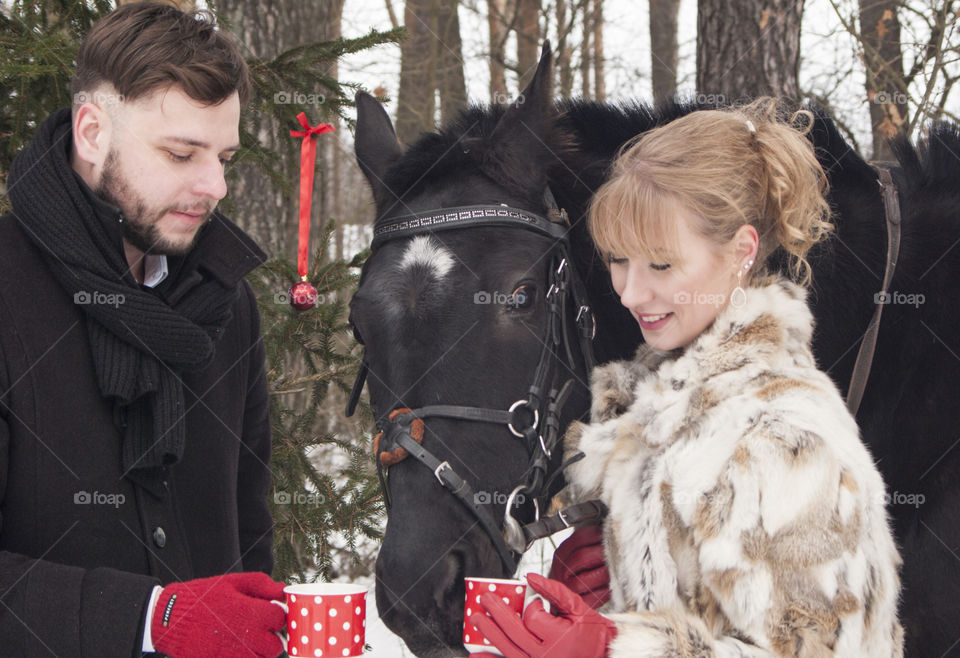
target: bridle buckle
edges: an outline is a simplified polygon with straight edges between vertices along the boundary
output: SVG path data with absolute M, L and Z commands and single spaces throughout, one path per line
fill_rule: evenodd
M 440 484 L 445 487 L 446 485 L 440 474 L 443 470 L 452 470 L 452 468 L 449 463 L 450 462 L 446 461 L 441 462 L 434 471 L 434 474 Z

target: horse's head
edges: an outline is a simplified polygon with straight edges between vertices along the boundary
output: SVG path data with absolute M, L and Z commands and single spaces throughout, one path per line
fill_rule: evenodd
M 574 320 L 578 310 L 567 290 L 551 290 L 551 286 L 572 287 L 569 270 L 557 276 L 566 226 L 542 219 L 552 214 L 545 197 L 553 105 L 550 93 L 549 52 L 546 48 L 536 75 L 517 102 L 506 108 L 470 108 L 440 133 L 426 134 L 404 152 L 385 111 L 371 96 L 359 94 L 356 157 L 373 190 L 377 211 L 374 245 L 351 305 L 351 321 L 365 349 L 370 399 L 382 433 L 378 450 L 385 466 L 388 523 L 377 563 L 376 599 L 382 620 L 418 655 L 460 655 L 465 576 L 510 576 L 512 555 L 500 536 L 509 494 L 516 492 L 511 514 L 521 522 L 533 520 L 533 498 L 549 499 L 547 477 L 558 468 L 562 455 L 559 444 L 551 451 L 550 440 L 588 405 L 585 368 Z M 568 378 L 572 380 L 571 394 L 548 429 L 549 405 Z M 456 497 L 457 477 L 468 486 Z M 423 457 L 408 437 L 422 441 Z M 464 215 L 465 206 L 487 206 Z M 414 414 L 391 413 L 398 409 L 414 409 Z

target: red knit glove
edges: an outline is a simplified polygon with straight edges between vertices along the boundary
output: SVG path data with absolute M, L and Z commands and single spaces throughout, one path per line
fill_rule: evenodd
M 499 598 L 488 592 L 480 596 L 480 604 L 491 616 L 476 611 L 468 621 L 508 658 L 602 658 L 607 655 L 607 646 L 617 635 L 616 626 L 591 608 L 576 594 L 561 583 L 532 573 L 527 575 L 527 582 L 535 591 L 549 601 L 560 616 L 555 616 L 545 611 L 540 600 L 535 600 L 528 605 L 521 618 L 503 604 Z M 474 656 L 491 656 L 491 654 L 474 654 Z
M 585 600 L 590 607 L 597 609 L 609 600 L 611 596 L 609 585 L 610 581 L 609 573 L 605 562 L 602 541 L 602 527 L 598 525 L 590 525 L 578 529 L 559 546 L 554 554 L 549 577 L 562 583 Z
M 274 581 L 263 572 L 236 573 L 166 585 L 159 595 L 151 623 L 152 642 L 157 651 L 175 658 L 254 656 L 265 658 L 276 658 L 283 650 L 282 642 L 276 633 L 284 629 L 286 616 L 283 609 L 270 600 L 284 601 L 283 584 Z

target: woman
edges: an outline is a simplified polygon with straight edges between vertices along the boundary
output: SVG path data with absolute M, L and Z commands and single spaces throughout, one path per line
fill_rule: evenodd
M 771 98 L 735 110 L 695 112 L 639 137 L 624 150 L 590 208 L 589 226 L 599 252 L 607 254 L 613 287 L 641 326 L 645 342 L 632 361 L 610 363 L 593 371 L 592 424 L 572 426 L 565 439 L 568 450 L 586 454 L 567 473 L 578 499 L 600 497 L 610 509 L 604 528 L 604 549 L 611 576 L 611 601 L 601 616 L 558 582 L 530 574 L 527 582 L 553 604 L 555 616 L 532 603 L 521 620 L 489 596 L 480 599 L 491 616 L 476 615 L 470 620 L 508 656 L 871 656 L 902 656 L 903 633 L 896 616 L 900 561 L 885 514 L 883 482 L 834 383 L 817 368 L 810 348 L 814 322 L 804 299 L 811 274 L 805 255 L 830 229 L 825 176 L 797 123 L 803 112 L 783 122 Z M 767 268 L 774 253 L 791 261 L 792 282 Z

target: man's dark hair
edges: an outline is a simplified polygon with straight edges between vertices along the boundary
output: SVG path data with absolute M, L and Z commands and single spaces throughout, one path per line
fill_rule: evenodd
M 194 101 L 214 105 L 226 100 L 234 91 L 238 92 L 242 107 L 249 99 L 252 90 L 248 68 L 236 43 L 216 28 L 213 16 L 204 10 L 188 14 L 173 6 L 154 2 L 134 2 L 123 5 L 96 23 L 85 37 L 79 49 L 76 69 L 71 88 L 74 107 L 92 98 L 92 93 L 105 83 L 111 84 L 122 100 L 132 101 L 165 87 L 177 84 Z

